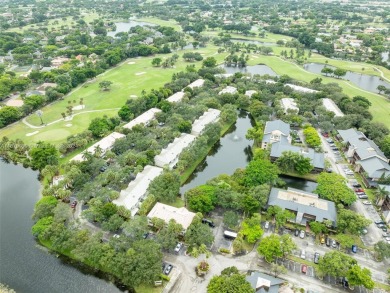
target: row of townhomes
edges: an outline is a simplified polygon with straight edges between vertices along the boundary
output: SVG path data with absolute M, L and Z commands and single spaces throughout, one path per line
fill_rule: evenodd
M 282 156 L 283 152 L 291 151 L 295 153 L 299 153 L 305 157 L 310 158 L 311 163 L 314 167 L 313 172 L 322 172 L 325 167 L 325 163 L 324 154 L 314 151 L 314 149 L 300 146 L 296 146 L 291 144 L 290 125 L 280 120 L 266 122 L 264 133 L 262 141 L 262 148 L 265 149 L 269 148 L 270 150 L 271 161 L 275 161 Z

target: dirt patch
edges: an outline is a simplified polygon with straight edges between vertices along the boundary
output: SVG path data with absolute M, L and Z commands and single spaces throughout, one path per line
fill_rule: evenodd
M 85 108 L 85 105 L 80 105 L 73 107 L 72 110 L 76 111 L 77 110 L 81 110 Z

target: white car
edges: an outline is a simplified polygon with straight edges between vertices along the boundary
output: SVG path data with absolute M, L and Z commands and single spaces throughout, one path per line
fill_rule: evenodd
M 362 204 L 367 205 L 371 205 L 373 204 L 369 201 L 367 200 L 362 202 L 364 203 Z
M 300 238 L 304 239 L 305 237 L 305 231 L 303 230 L 301 230 L 299 236 Z
M 266 229 L 270 228 L 269 227 L 269 223 L 270 222 L 266 221 L 264 227 Z
M 305 254 L 305 250 L 301 250 L 301 254 L 300 257 L 301 259 L 305 259 L 306 258 Z
M 175 252 L 179 252 L 182 247 L 182 245 L 183 245 L 180 241 L 176 246 L 174 250 Z

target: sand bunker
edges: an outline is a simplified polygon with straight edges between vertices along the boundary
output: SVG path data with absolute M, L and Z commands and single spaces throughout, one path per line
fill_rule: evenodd
M 137 98 L 137 95 L 130 95 L 130 98 Z
M 135 64 L 135 62 L 128 62 L 129 65 Z
M 19 107 L 23 106 L 24 103 L 23 100 L 10 100 L 6 102 L 6 105 L 9 106 Z
M 71 127 L 73 125 L 69 123 L 69 124 L 64 125 L 67 127 Z
M 134 74 L 136 75 L 139 76 L 137 75 L 142 75 L 146 73 L 147 72 L 139 72 Z
M 256 58 L 260 58 L 258 56 L 253 55 L 250 57 Z
M 80 105 L 73 107 L 72 110 L 76 111 L 77 110 L 81 110 L 85 108 L 85 105 Z
M 33 131 L 35 132 L 27 133 L 26 136 L 32 136 L 40 132 L 38 131 Z

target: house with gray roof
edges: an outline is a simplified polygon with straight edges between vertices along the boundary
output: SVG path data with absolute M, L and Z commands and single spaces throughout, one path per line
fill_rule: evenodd
M 290 144 L 291 142 L 290 129 L 290 124 L 286 123 L 281 120 L 276 120 L 274 121 L 267 121 L 265 126 L 264 133 L 262 141 L 262 148 L 265 149 L 270 145 L 276 142 L 281 142 L 285 144 Z
M 284 152 L 286 152 L 290 151 L 294 153 L 298 153 L 306 158 L 310 158 L 311 164 L 314 168 L 313 171 L 316 172 L 321 172 L 324 170 L 325 166 L 325 161 L 324 154 L 322 153 L 315 152 L 314 149 L 310 148 L 306 148 L 289 144 L 284 144 L 281 142 L 272 143 L 270 155 L 271 161 L 275 161 L 276 160 L 283 155 Z
M 267 274 L 256 271 L 255 271 L 245 278 L 251 285 L 251 286 L 255 291 L 257 293 L 267 293 L 265 292 L 272 293 L 278 293 L 280 285 L 284 283 L 285 282 L 281 279 L 273 277 Z
M 268 200 L 267 206 L 278 206 L 293 213 L 295 216 L 294 222 L 298 224 L 305 225 L 309 222 L 314 221 L 322 222 L 325 220 L 330 220 L 333 227 L 336 227 L 337 219 L 336 207 L 334 202 L 322 199 L 316 194 L 296 189 L 290 188 L 286 190 L 277 188 L 272 188 Z
M 390 176 L 390 169 L 389 160 L 374 142 L 366 137 L 363 133 L 355 129 L 348 129 L 346 130 L 338 130 L 338 139 L 343 141 L 345 154 L 349 162 L 355 166 L 354 172 L 358 172 L 362 175 L 364 183 L 367 187 L 377 187 L 377 181 L 383 176 L 385 177 Z

